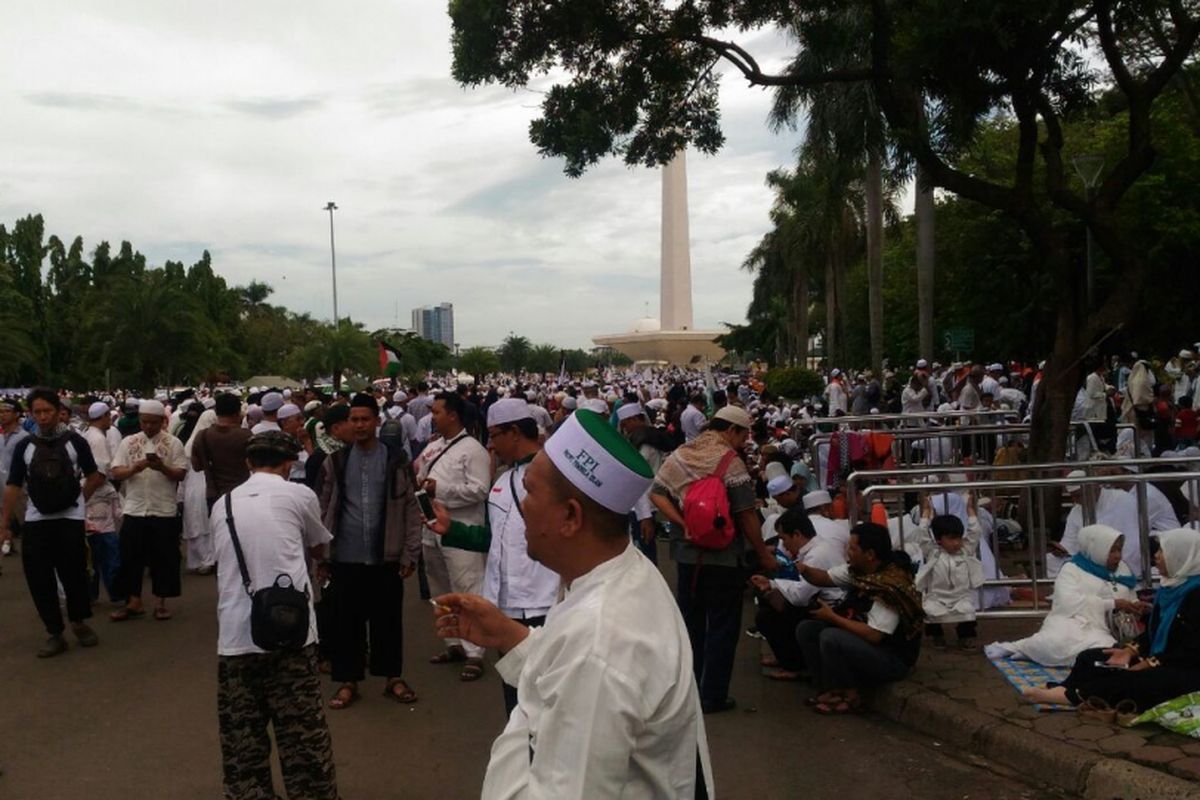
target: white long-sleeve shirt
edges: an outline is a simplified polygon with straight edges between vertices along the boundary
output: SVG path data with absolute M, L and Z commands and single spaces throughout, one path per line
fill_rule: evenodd
M 483 596 L 511 618 L 541 617 L 552 607 L 558 595 L 560 580 L 558 575 L 528 556 L 525 523 L 518 504 L 526 497 L 523 480 L 530 461 L 526 461 L 511 468 L 497 478 L 488 497 L 488 521 L 491 537 L 485 570 Z
M 774 579 L 770 581 L 771 587 L 777 589 L 791 605 L 804 608 L 818 595 L 828 604 L 832 605 L 844 596 L 844 591 L 836 587 L 817 587 L 802 578 L 798 580 Z M 845 563 L 845 549 L 819 535 L 812 538 L 799 552 L 796 561 L 826 571 Z
M 549 800 L 636 800 L 658 798 L 689 800 L 695 797 L 697 755 L 703 764 L 709 798 L 717 796 L 712 782 L 704 724 L 692 667 L 691 646 L 676 602 L 658 570 L 631 544 L 623 553 L 573 581 L 563 600 L 550 611 L 546 623 L 496 663 L 503 680 L 518 687 L 519 702 L 502 734 L 494 742 L 482 792 L 484 800 L 544 799 Z
M 452 520 L 471 525 L 481 525 L 485 522 L 486 502 L 491 486 L 491 463 L 488 451 L 464 430 L 454 437 L 431 444 L 422 454 L 418 474 L 418 482 L 433 478 L 436 484 L 436 497 L 449 511 Z M 426 528 L 423 532 L 423 543 L 437 545 L 438 537 Z

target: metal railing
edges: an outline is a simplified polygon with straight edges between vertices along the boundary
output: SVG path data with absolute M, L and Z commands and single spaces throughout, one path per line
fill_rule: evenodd
M 879 484 L 866 487 L 862 492 L 863 508 L 869 508 L 872 500 L 878 497 L 911 492 L 931 492 L 945 493 L 963 490 L 977 491 L 984 489 L 1013 488 L 1024 490 L 1029 496 L 1028 513 L 1032 515 L 1036 497 L 1043 498 L 1040 510 L 1041 526 L 1030 526 L 1029 543 L 1030 547 L 1029 576 L 1022 578 L 988 578 L 979 592 L 980 617 L 1021 617 L 1042 616 L 1047 609 L 1043 609 L 1038 586 L 1054 583 L 1052 578 L 1040 576 L 1039 554 L 1046 552 L 1048 538 L 1045 523 L 1045 493 L 1032 490 L 1073 485 L 1102 485 L 1116 482 L 1135 484 L 1139 515 L 1139 548 L 1141 556 L 1141 580 L 1146 587 L 1152 584 L 1146 484 L 1163 477 L 1163 473 L 1131 474 L 1121 476 L 1097 475 L 1070 478 L 1062 477 L 963 481 L 933 484 L 925 483 Z M 1032 608 L 1028 610 L 1001 609 L 989 610 L 983 608 L 982 594 L 987 588 L 1029 586 L 1032 592 Z M 1168 473 L 1174 479 L 1200 482 L 1200 471 Z M 1094 524 L 1095 508 L 1085 503 L 1082 509 L 1083 525 Z M 901 514 L 901 545 L 904 541 L 904 521 L 907 514 Z M 1096 462 L 1096 464 L 1110 466 L 1117 462 Z
M 942 448 L 942 440 L 951 439 L 949 458 L 954 462 L 962 455 L 961 440 L 1000 435 L 1025 436 L 1031 432 L 1031 425 L 1022 423 L 1007 425 L 970 425 L 923 428 L 899 428 L 886 431 L 889 436 L 893 437 L 892 454 L 898 463 L 912 463 L 911 454 L 917 449 L 910 443 L 923 442 L 925 446 L 921 448 L 922 459 L 935 447 Z M 821 444 L 828 443 L 838 432 L 816 434 L 809 439 L 809 456 L 813 465 L 819 464 L 819 449 Z
M 963 411 L 959 410 L 940 412 L 936 411 L 913 413 L 888 413 L 861 415 L 845 415 L 833 417 L 820 417 L 799 421 L 793 420 L 792 425 L 809 426 L 821 426 L 851 424 L 875 424 L 895 422 L 906 423 L 939 420 L 955 423 L 964 418 L 994 418 L 1020 420 L 1019 412 L 1009 409 L 991 409 L 989 410 Z
M 860 470 L 850 473 L 845 482 L 848 517 L 853 521 L 860 517 L 858 506 L 858 486 L 876 481 L 910 477 L 915 475 L 934 476 L 968 473 L 987 474 L 1019 472 L 1024 473 L 1050 473 L 1043 477 L 1062 477 L 1063 470 L 1080 470 L 1090 474 L 1096 470 L 1130 466 L 1181 467 L 1185 469 L 1192 465 L 1200 465 L 1200 459 L 1185 457 L 1112 459 L 1090 461 L 1066 461 L 1030 464 L 996 465 L 917 465 L 879 470 Z M 1175 480 L 1175 472 L 1151 472 L 1163 481 Z M 1200 501 L 1200 485 L 1193 481 L 1192 493 Z M 940 484 L 930 484 L 931 489 Z M 1027 474 L 1022 477 L 1035 477 Z

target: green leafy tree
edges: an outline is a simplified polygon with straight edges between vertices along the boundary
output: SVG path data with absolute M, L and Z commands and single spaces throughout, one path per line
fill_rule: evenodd
M 501 367 L 507 371 L 515 373 L 527 368 L 533 348 L 528 338 L 510 333 L 496 350 L 496 354 L 499 359 Z
M 477 346 L 468 348 L 461 352 L 457 358 L 457 367 L 460 371 L 468 373 L 477 378 L 501 371 L 501 363 L 496 353 L 485 347 Z
M 562 360 L 562 350 L 554 345 L 550 344 L 540 344 L 534 346 L 530 349 L 526 368 L 531 372 L 547 374 L 552 373 L 557 374 L 560 368 Z

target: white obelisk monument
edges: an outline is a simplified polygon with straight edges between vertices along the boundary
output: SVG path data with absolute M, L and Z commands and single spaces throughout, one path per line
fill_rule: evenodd
M 663 169 L 662 182 L 660 321 L 661 330 L 691 330 L 693 326 L 692 294 L 686 164 L 685 151 L 681 149 Z
M 714 363 L 724 357 L 724 350 L 713 341 L 726 330 L 695 331 L 693 319 L 688 198 L 685 152 L 681 149 L 662 170 L 662 204 L 660 262 L 660 319 L 644 318 L 635 322 L 632 330 L 623 334 L 612 334 L 592 337 L 597 346 L 610 347 L 627 355 L 636 362 L 687 364 L 700 357 Z

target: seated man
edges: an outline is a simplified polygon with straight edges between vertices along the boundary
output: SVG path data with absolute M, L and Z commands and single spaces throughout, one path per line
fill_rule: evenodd
M 810 605 L 817 597 L 832 605 L 841 599 L 843 592 L 840 588 L 816 586 L 801 578 L 788 579 L 783 577 L 772 580 L 760 575 L 753 575 L 750 582 L 760 595 L 756 626 L 766 639 L 775 657 L 774 663 L 764 662 L 764 666 L 775 667 L 766 675 L 773 680 L 797 680 L 804 665 L 801 652 L 795 637 L 796 626 L 808 617 Z M 845 563 L 845 552 L 831 541 L 818 536 L 810 519 L 802 507 L 794 507 L 781 514 L 775 526 L 780 536 L 775 555 L 781 564 L 780 575 L 795 574 L 793 564 L 804 564 L 826 571 Z

